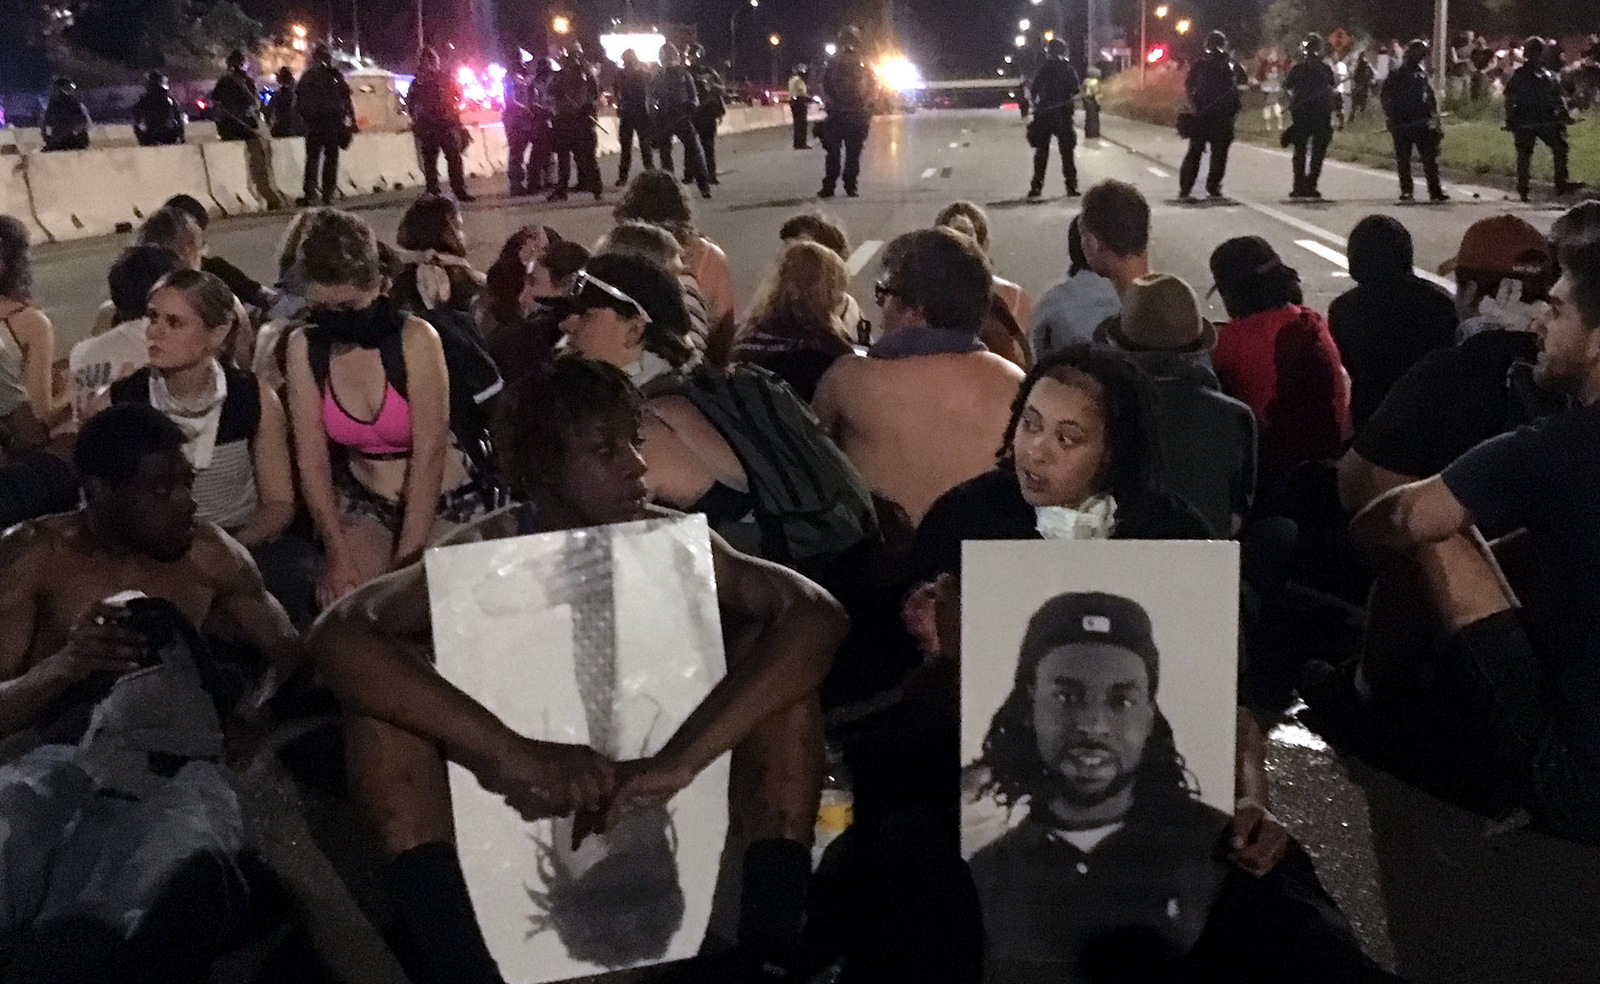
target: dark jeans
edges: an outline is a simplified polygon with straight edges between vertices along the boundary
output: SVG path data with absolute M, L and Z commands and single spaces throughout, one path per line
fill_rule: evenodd
M 526 126 L 519 126 L 507 129 L 508 153 L 507 175 L 511 191 L 515 193 L 527 190 L 541 189 L 547 180 L 550 152 L 549 127 L 541 123 Z
M 575 167 L 578 181 L 577 190 L 597 194 L 601 193 L 602 185 L 597 158 L 597 140 L 594 122 L 588 118 L 557 117 L 552 128 L 552 137 L 557 163 L 556 191 L 562 193 L 568 188 Z
M 1401 195 L 1409 197 L 1414 194 L 1414 183 L 1412 169 L 1412 157 L 1413 149 L 1420 156 L 1425 180 L 1431 197 L 1439 199 L 1443 194 L 1438 162 L 1440 146 L 1440 136 L 1430 131 L 1398 130 L 1392 133 Z
M 671 141 L 675 136 L 684 148 L 686 171 L 703 192 L 709 189 L 709 179 L 701 146 L 693 121 L 689 116 L 685 115 L 672 119 L 657 120 L 657 148 L 662 169 L 670 173 L 674 170 Z
M 1295 127 L 1293 159 L 1294 179 L 1294 189 L 1297 193 L 1306 194 L 1317 191 L 1325 157 L 1333 135 L 1331 128 L 1305 128 L 1296 123 Z
M 1514 135 L 1517 165 L 1517 189 L 1520 196 L 1528 196 L 1531 179 L 1531 160 L 1538 141 L 1543 141 L 1551 150 L 1554 157 L 1554 181 L 1558 191 L 1563 191 L 1569 183 L 1568 165 L 1569 161 L 1569 147 L 1567 129 L 1563 126 L 1542 128 L 1535 130 L 1517 130 Z
M 1046 115 L 1036 116 L 1034 126 L 1044 131 L 1040 145 L 1034 148 L 1032 183 L 1030 189 L 1034 194 L 1042 191 L 1047 169 L 1052 141 L 1058 143 L 1066 189 L 1069 194 L 1076 193 L 1078 182 L 1075 159 L 1076 132 L 1070 114 L 1056 113 L 1046 126 Z
M 1179 188 L 1181 196 L 1191 194 L 1199 176 L 1201 159 L 1209 147 L 1210 157 L 1206 185 L 1208 193 L 1220 196 L 1227 165 L 1229 152 L 1235 134 L 1229 129 L 1201 133 L 1189 139 L 1189 147 L 1179 171 Z
M 847 193 L 854 193 L 857 188 L 862 148 L 869 133 L 871 120 L 866 114 L 841 114 L 830 115 L 822 125 L 822 137 L 826 155 L 823 190 L 831 194 L 842 176 L 844 187 Z M 841 150 L 843 158 L 841 173 Z
M 790 107 L 793 126 L 793 149 L 807 149 L 809 145 L 809 136 L 807 131 L 809 105 L 805 102 L 791 102 Z
M 303 193 L 309 204 L 314 204 L 319 200 L 324 204 L 331 204 L 337 190 L 339 158 L 343 139 L 342 125 L 328 126 L 308 124 L 304 138 L 305 158 Z M 320 193 L 318 182 L 320 162 Z
M 718 174 L 716 154 L 716 136 L 721 116 L 709 113 L 699 112 L 694 116 L 694 128 L 699 139 L 704 160 L 707 178 L 712 183 L 716 183 Z M 694 176 L 686 171 L 684 177 L 694 181 Z
M 441 153 L 445 156 L 450 186 L 458 197 L 467 195 L 459 134 L 453 128 L 441 126 L 424 126 L 415 128 L 423 170 L 426 192 L 433 194 L 439 194 L 438 159 Z
M 621 113 L 618 118 L 618 126 L 620 153 L 618 183 L 625 184 L 631 171 L 633 144 L 637 140 L 641 165 L 646 170 L 654 168 L 653 155 L 650 141 L 651 123 L 647 114 L 640 112 Z

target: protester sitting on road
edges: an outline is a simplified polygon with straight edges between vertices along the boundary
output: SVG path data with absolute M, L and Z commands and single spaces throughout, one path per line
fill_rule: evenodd
M 1045 292 L 1034 309 L 1032 347 L 1034 358 L 1039 361 L 1051 353 L 1074 344 L 1087 344 L 1094 341 L 1096 329 L 1118 314 L 1120 307 L 1119 292 L 1112 282 L 1090 268 L 1084 248 L 1081 212 L 1069 222 L 1067 238 L 1069 262 L 1066 279 Z
M 293 470 L 285 413 L 277 394 L 247 371 L 223 364 L 217 357 L 231 327 L 233 296 L 221 280 L 201 271 L 180 270 L 163 277 L 149 294 L 149 366 L 111 385 L 111 402 L 152 405 L 173 420 L 185 434 L 184 453 L 192 469 L 192 491 L 199 521 L 216 524 L 251 552 L 271 593 L 282 603 L 297 626 L 308 626 L 316 611 L 311 602 L 316 558 L 309 542 L 283 537 L 297 511 Z
M 1545 831 L 1589 843 L 1600 837 L 1600 568 L 1600 501 L 1592 494 L 1600 475 L 1594 450 L 1600 434 L 1600 246 L 1591 243 L 1562 249 L 1562 275 L 1550 293 L 1550 310 L 1538 322 L 1537 383 L 1575 398 L 1576 408 L 1496 437 L 1472 449 L 1436 476 L 1393 489 L 1372 502 L 1352 522 L 1351 535 L 1395 558 L 1414 580 L 1412 625 L 1438 625 L 1439 634 L 1417 649 L 1408 638 L 1369 636 L 1357 679 L 1341 674 L 1309 689 L 1313 707 L 1335 738 L 1349 735 L 1364 755 L 1401 759 L 1403 776 L 1463 799 L 1494 816 L 1521 808 Z M 1542 577 L 1530 580 L 1492 553 L 1483 537 L 1520 531 Z
M 792 216 L 779 229 L 779 240 L 786 246 L 798 241 L 815 242 L 833 251 L 846 264 L 850 262 L 852 251 L 844 227 L 834 218 L 813 212 Z M 839 330 L 855 344 L 869 345 L 881 336 L 863 316 L 859 302 L 847 291 L 836 314 Z
M 1341 459 L 1339 470 L 1341 500 L 1347 512 L 1354 514 L 1383 492 L 1402 484 L 1430 477 L 1483 441 L 1552 412 L 1549 396 L 1533 384 L 1532 367 L 1538 356 L 1537 324 L 1555 277 L 1552 250 L 1539 230 L 1519 217 L 1505 214 L 1476 221 L 1465 233 L 1455 257 L 1445 265 L 1456 279 L 1455 308 L 1460 320 L 1454 345 L 1424 355 L 1393 387 L 1365 425 L 1357 430 L 1352 448 Z
M 560 325 L 566 312 L 539 300 L 569 294 L 575 277 L 592 256 L 587 248 L 569 240 L 553 239 L 538 255 L 524 275 L 524 285 L 517 297 L 518 310 L 526 310 L 522 316 L 497 328 L 485 341 L 486 348 L 508 386 L 532 371 L 548 367 L 562 336 Z M 676 244 L 665 231 L 658 230 L 675 252 Z M 494 288 L 495 270 L 491 269 L 490 288 Z M 496 265 L 503 270 L 504 255 Z
M 390 294 L 395 303 L 405 310 L 420 314 L 443 308 L 470 313 L 473 302 L 483 285 L 485 276 L 468 264 L 464 222 L 458 205 L 452 199 L 434 194 L 425 194 L 413 202 L 401 218 L 395 244 L 411 254 L 404 257 L 405 269 L 397 276 Z
M 494 507 L 498 497 L 467 453 L 452 442 L 448 373 L 439 334 L 425 321 L 405 313 L 386 295 L 375 234 L 359 217 L 333 208 L 315 211 L 302 238 L 299 261 L 307 278 L 308 324 L 294 331 L 287 344 L 288 407 L 302 493 L 326 554 L 316 594 L 324 607 L 380 574 L 411 562 L 431 541 Z
M 979 336 L 985 347 L 1025 370 L 1032 364 L 1027 335 L 1012 315 L 1000 293 L 993 289 L 981 324 Z M 977 243 L 977 229 L 966 215 L 959 214 L 950 217 L 938 227 L 962 235 Z
M 671 232 L 684 250 L 683 263 L 706 302 L 711 320 L 707 351 L 717 348 L 724 352 L 736 326 L 737 297 L 730 268 L 724 250 L 695 229 L 689 200 L 668 169 L 645 171 L 634 177 L 612 215 L 619 222 L 634 220 L 660 225 Z
M 594 255 L 608 253 L 635 256 L 662 267 L 676 276 L 683 291 L 685 306 L 689 316 L 689 342 L 696 352 L 689 365 L 698 365 L 706 360 L 705 353 L 714 320 L 696 279 L 685 267 L 684 250 L 672 233 L 661 226 L 639 221 L 626 221 L 618 224 L 595 244 Z
M 75 465 L 84 482 L 84 503 L 78 510 L 17 525 L 0 537 L 0 732 L 18 757 L 0 769 L 0 853 L 5 865 L 0 930 L 8 940 L 8 976 L 55 981 L 69 968 L 77 980 L 200 980 L 217 948 L 244 915 L 236 858 L 247 842 L 240 803 L 223 756 L 243 767 L 245 748 L 225 743 L 222 719 L 262 731 L 265 702 L 302 661 L 299 639 L 243 549 L 215 526 L 195 520 L 183 429 L 151 406 L 117 406 L 86 424 L 75 447 Z M 244 695 L 225 691 L 196 628 L 216 613 L 230 618 L 243 640 L 270 668 Z
M 866 357 L 851 355 L 838 359 L 819 383 L 813 404 L 819 419 L 875 492 L 902 508 L 913 528 L 939 495 L 989 469 L 1005 415 L 1023 373 L 1017 366 L 984 349 L 978 335 L 991 292 L 991 277 L 985 257 L 972 239 L 943 230 L 920 230 L 900 236 L 886 248 L 876 292 L 882 313 L 883 338 Z
M 188 194 L 179 194 L 168 199 L 161 207 L 179 209 L 193 218 L 201 233 L 200 244 L 201 254 L 200 269 L 220 278 L 240 301 L 263 312 L 270 308 L 275 298 L 274 293 L 226 259 L 212 254 L 206 236 L 211 218 L 208 210 L 199 200 Z
M 421 563 L 379 580 L 346 600 L 318 624 L 310 641 L 320 667 L 345 705 L 353 784 L 375 822 L 392 860 L 388 878 L 400 933 L 418 959 L 406 970 L 417 983 L 501 980 L 476 921 L 453 842 L 446 755 L 468 768 L 486 789 L 501 794 L 525 819 L 597 813 L 607 828 L 634 810 L 666 806 L 705 766 L 732 748 L 738 781 L 730 792 L 734 818 L 745 839 L 741 915 L 732 967 L 704 968 L 708 980 L 774 979 L 787 973 L 803 921 L 813 828 L 821 785 L 822 725 L 816 693 L 848 624 L 835 602 L 810 582 L 785 569 L 747 557 L 713 536 L 713 552 L 730 669 L 687 724 L 651 759 L 615 764 L 585 747 L 538 742 L 516 733 L 432 671 L 425 661 L 432 635 L 427 581 Z M 469 542 L 637 520 L 664 514 L 650 507 L 639 433 L 650 415 L 622 372 L 588 359 L 559 358 L 548 372 L 526 378 L 506 396 L 498 451 L 522 502 L 459 531 L 450 542 Z M 658 312 L 674 281 L 658 270 L 657 291 L 645 303 Z M 635 261 L 595 261 L 614 275 Z
M 1349 272 L 1357 285 L 1333 301 L 1328 313 L 1329 328 L 1350 378 L 1352 424 L 1358 434 L 1397 381 L 1429 352 L 1453 346 L 1458 316 L 1449 294 L 1415 274 L 1412 236 L 1400 222 L 1386 215 L 1375 215 L 1362 219 L 1350 233 L 1348 246 Z
M 0 214 L 0 326 L 5 330 L 0 332 L 0 428 L 14 439 L 34 446 L 46 442 L 49 430 L 67 416 L 66 396 L 54 393 L 55 330 L 49 318 L 33 304 L 33 264 L 28 230 L 19 219 Z
M 109 312 L 106 318 L 113 326 L 78 343 L 71 350 L 68 361 L 68 395 L 74 420 L 81 423 L 109 404 L 109 386 L 148 364 L 149 350 L 147 303 L 150 291 L 164 276 L 178 269 L 186 269 L 177 253 L 165 245 L 141 245 L 124 250 L 108 271 L 108 281 L 111 299 L 104 309 Z
M 308 209 L 296 213 L 285 229 L 279 245 L 277 264 L 278 275 L 273 290 L 273 302 L 264 315 L 265 320 L 257 334 L 256 352 L 252 361 L 252 372 L 285 400 L 287 395 L 286 351 L 289 335 L 299 323 L 308 308 L 306 297 L 306 280 L 298 259 L 300 244 L 314 210 Z
M 1085 257 L 1091 270 L 1109 281 L 1120 297 L 1135 280 L 1152 272 L 1148 255 L 1151 233 L 1151 209 L 1144 196 L 1132 184 L 1106 179 L 1085 193 L 1079 218 Z M 1095 330 L 1093 340 L 1102 344 L 1114 318 L 1108 316 Z
M 527 225 L 516 231 L 504 242 L 496 259 L 485 272 L 484 290 L 480 291 L 472 304 L 472 316 L 481 336 L 488 339 L 500 325 L 513 323 L 526 315 L 526 311 L 518 312 L 518 298 L 527 288 L 536 263 L 549 244 L 561 238 L 553 230 L 540 225 Z M 531 298 L 543 295 L 534 293 L 529 296 L 527 306 L 531 309 Z
M 197 271 L 206 269 L 206 247 L 203 223 L 194 216 L 196 212 L 204 213 L 204 207 L 188 196 L 178 196 L 149 217 L 139 231 L 139 244 L 165 245 L 177 253 L 183 266 Z M 236 293 L 233 305 L 234 311 L 228 339 L 221 352 L 224 361 L 242 368 L 252 365 L 256 341 L 255 328 L 249 312 Z M 260 294 L 263 289 L 254 281 L 244 276 L 243 289 Z M 108 309 L 102 305 L 101 320 L 106 320 Z M 221 269 L 234 270 L 231 265 L 224 263 Z
M 989 220 L 986 212 L 973 202 L 962 200 L 950 204 L 940 211 L 933 224 L 937 227 L 949 227 L 951 219 L 961 215 L 969 220 L 974 231 L 974 237 L 987 258 L 991 253 Z M 1028 292 L 1019 285 L 996 274 L 993 279 L 995 293 L 999 295 L 1012 318 L 1019 325 L 1032 325 L 1034 303 Z
M 198 270 L 202 268 L 204 245 L 203 233 L 187 209 L 164 207 L 153 213 L 140 227 L 136 237 L 136 246 L 148 245 L 164 247 L 176 254 L 181 267 Z M 90 336 L 100 336 L 115 326 L 130 319 L 121 316 L 124 312 L 113 300 L 100 304 Z M 144 298 L 130 299 L 134 304 L 139 316 L 143 315 Z
M 835 253 L 813 242 L 796 242 L 786 248 L 775 271 L 754 301 L 748 323 L 735 340 L 730 361 L 761 366 L 785 381 L 808 403 L 813 398 L 818 382 L 836 359 L 854 352 L 849 340 L 839 332 L 835 319 L 850 279 L 843 263 Z
M 1201 357 L 1216 345 L 1216 329 L 1201 315 L 1198 298 L 1187 282 L 1167 274 L 1153 274 L 1136 280 L 1126 293 L 1117 326 L 1109 332 L 1109 341 L 1145 372 L 1152 398 L 1150 412 L 1160 449 L 1156 473 L 1160 484 L 1197 509 L 1217 535 L 1234 536 L 1242 529 L 1254 497 L 1257 462 L 1257 441 L 1254 415 L 1246 404 L 1223 394 L 1215 374 Z
M 1212 253 L 1209 266 L 1231 322 L 1222 326 L 1211 358 L 1224 392 L 1252 407 L 1259 430 L 1258 502 L 1270 511 L 1278 508 L 1292 472 L 1306 462 L 1337 461 L 1351 435 L 1349 381 L 1324 317 L 1304 305 L 1299 273 L 1285 264 L 1266 240 L 1252 236 L 1227 240 Z

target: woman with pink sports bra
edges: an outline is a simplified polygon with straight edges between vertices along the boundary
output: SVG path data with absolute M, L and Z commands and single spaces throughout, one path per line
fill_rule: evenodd
M 431 541 L 496 505 L 493 491 L 476 480 L 450 436 L 448 376 L 440 337 L 427 322 L 401 311 L 386 296 L 376 237 L 366 222 L 346 211 L 318 209 L 308 219 L 298 258 L 307 280 L 308 323 L 291 334 L 287 348 L 288 404 L 304 498 L 326 552 L 317 585 L 317 601 L 323 608 L 371 579 L 415 560 Z M 396 362 L 385 366 L 384 347 L 402 354 L 403 378 L 390 378 Z

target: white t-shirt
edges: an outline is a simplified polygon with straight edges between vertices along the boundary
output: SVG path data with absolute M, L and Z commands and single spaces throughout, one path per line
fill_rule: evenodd
M 81 423 L 106 404 L 110 385 L 149 365 L 148 319 L 141 317 L 117 325 L 103 334 L 86 339 L 73 347 L 68 360 L 68 382 L 75 421 Z

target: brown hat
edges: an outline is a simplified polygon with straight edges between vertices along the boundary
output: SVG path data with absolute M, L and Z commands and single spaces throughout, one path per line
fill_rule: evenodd
M 1108 331 L 1109 338 L 1117 347 L 1130 352 L 1165 351 L 1189 353 L 1211 351 L 1217 340 L 1215 327 L 1201 315 L 1198 298 L 1188 283 L 1173 275 L 1156 273 L 1137 278 L 1125 291 L 1119 318 Z
M 1522 218 L 1508 213 L 1503 213 L 1476 221 L 1465 231 L 1456 256 L 1439 267 L 1440 274 L 1450 274 L 1459 268 L 1527 280 L 1549 277 L 1554 266 L 1549 244 L 1544 234 Z

